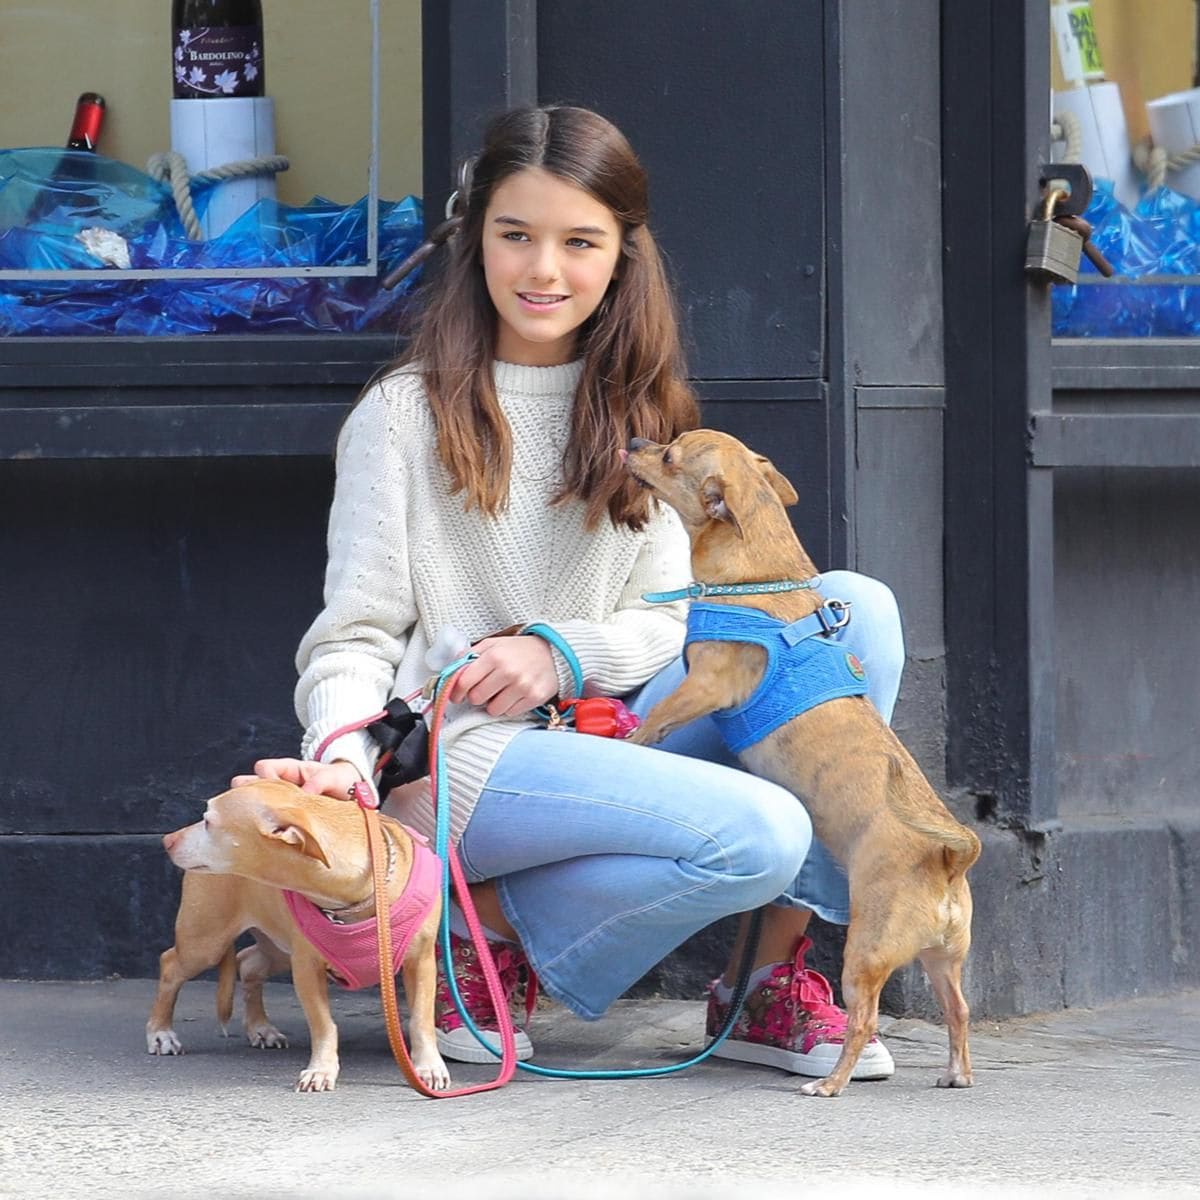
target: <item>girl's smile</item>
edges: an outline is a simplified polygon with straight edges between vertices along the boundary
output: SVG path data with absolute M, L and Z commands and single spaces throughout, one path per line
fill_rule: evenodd
M 611 210 L 582 189 L 540 168 L 526 168 L 507 178 L 493 190 L 484 219 L 482 261 L 488 292 L 497 313 L 496 359 L 525 365 L 542 366 L 563 364 L 575 358 L 578 330 L 602 302 L 620 258 L 622 230 Z
M 518 293 L 518 297 L 524 305 L 534 311 L 549 311 L 562 305 L 569 297 L 558 294 L 524 293 Z

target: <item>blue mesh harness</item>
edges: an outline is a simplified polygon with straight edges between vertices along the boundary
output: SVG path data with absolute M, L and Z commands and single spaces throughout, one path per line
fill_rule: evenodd
M 787 623 L 754 608 L 693 602 L 689 611 L 685 646 L 698 641 L 727 641 L 760 645 L 767 651 L 767 664 L 760 684 L 748 700 L 739 706 L 711 714 L 731 752 L 737 753 L 757 743 L 792 718 L 824 702 L 841 697 L 864 695 L 867 691 L 865 670 L 856 656 L 821 636 L 844 623 L 843 615 L 827 605 L 799 621 Z

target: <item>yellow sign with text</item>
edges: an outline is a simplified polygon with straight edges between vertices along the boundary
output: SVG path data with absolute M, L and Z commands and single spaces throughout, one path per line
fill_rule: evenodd
M 1081 83 L 1086 81 L 1103 79 L 1104 71 L 1090 3 L 1072 3 L 1055 7 L 1052 12 L 1056 45 L 1064 77 L 1069 83 Z

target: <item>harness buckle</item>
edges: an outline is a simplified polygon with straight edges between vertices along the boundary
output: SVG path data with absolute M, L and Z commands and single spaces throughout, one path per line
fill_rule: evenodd
M 850 610 L 852 603 L 835 599 L 827 599 L 823 607 L 816 610 L 816 615 L 823 629 L 819 636 L 827 637 L 848 625 L 851 618 Z M 826 607 L 832 610 L 835 614 L 835 620 L 831 623 L 826 617 L 824 611 Z

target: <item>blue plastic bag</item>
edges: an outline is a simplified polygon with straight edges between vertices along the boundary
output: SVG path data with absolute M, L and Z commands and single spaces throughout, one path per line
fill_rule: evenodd
M 168 187 L 128 165 L 93 153 L 39 148 L 0 151 L 0 269 L 100 269 L 107 266 L 79 240 L 83 230 L 101 228 L 122 236 L 133 269 L 340 266 L 365 262 L 367 251 L 367 199 L 345 207 L 319 197 L 300 207 L 263 199 L 219 236 L 206 242 L 188 242 Z M 206 279 L 122 280 L 109 274 L 94 280 L 0 281 L 0 334 L 56 336 L 102 334 L 171 336 L 204 333 L 295 332 L 300 331 L 355 332 L 393 328 L 417 277 L 410 276 L 391 291 L 382 291 L 379 280 L 421 242 L 423 224 L 420 200 L 411 196 L 399 202 L 379 201 L 379 276 Z M 200 215 L 211 192 L 197 188 L 194 200 Z
M 1132 212 L 1116 200 L 1110 180 L 1098 179 L 1085 217 L 1093 226 L 1092 239 L 1120 275 L 1139 277 L 1150 275 L 1200 275 L 1200 203 L 1163 186 L 1145 192 Z M 1052 327 L 1055 337 L 1193 336 L 1200 332 L 1200 291 L 1192 284 L 1104 285 L 1056 285 L 1052 290 Z M 1080 275 L 1098 273 L 1086 256 L 1081 263 Z

